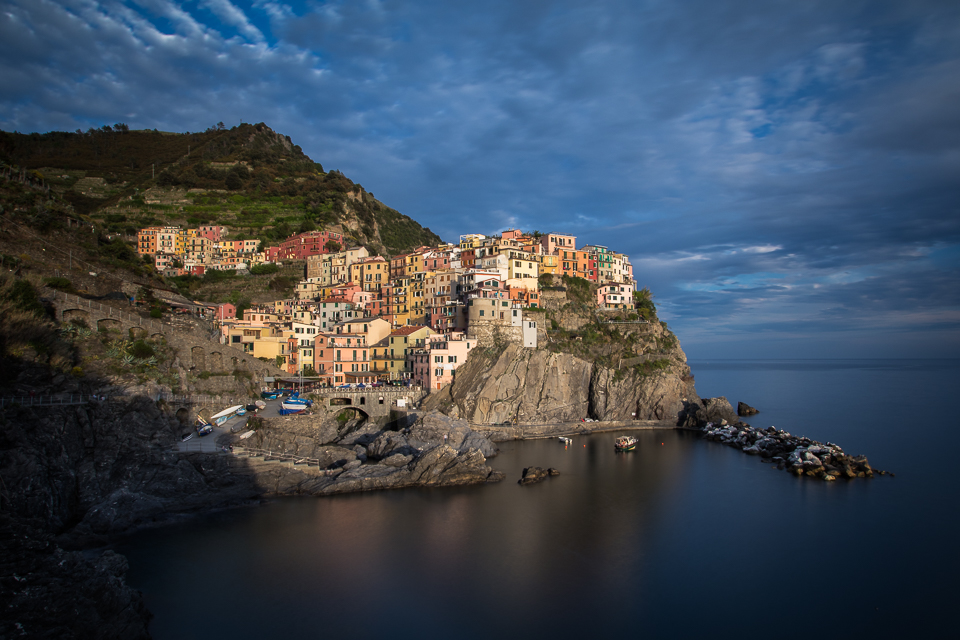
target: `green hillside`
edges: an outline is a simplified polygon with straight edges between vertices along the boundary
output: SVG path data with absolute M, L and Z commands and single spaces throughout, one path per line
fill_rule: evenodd
M 374 252 L 391 256 L 419 246 L 440 243 L 440 238 L 408 217 L 376 200 L 373 195 L 338 171 L 325 172 L 320 164 L 313 162 L 293 141 L 262 124 L 245 124 L 229 129 L 220 126 L 196 133 L 169 133 L 154 131 L 131 131 L 121 124 L 82 132 L 18 133 L 0 132 L 0 159 L 9 167 L 28 170 L 36 180 L 57 194 L 77 212 L 101 223 L 104 232 L 132 238 L 137 229 L 147 226 L 221 224 L 232 228 L 234 238 L 259 238 L 270 244 L 294 233 L 316 229 L 337 229 L 353 244 L 363 244 Z

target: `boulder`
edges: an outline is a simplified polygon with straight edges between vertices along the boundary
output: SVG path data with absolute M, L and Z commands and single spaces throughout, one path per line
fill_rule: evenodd
M 540 467 L 528 467 L 523 470 L 521 479 L 517 483 L 523 485 L 538 483 L 542 481 L 548 477 L 554 475 L 559 475 L 559 473 L 556 469 L 550 468 L 545 469 Z
M 484 457 L 491 457 L 496 455 L 497 449 L 489 439 L 471 429 L 466 420 L 453 418 L 436 411 L 432 411 L 423 415 L 410 429 L 405 439 L 411 448 L 425 450 L 440 443 L 445 444 L 461 453 L 473 450 L 479 450 Z
M 757 409 L 741 401 L 737 405 L 737 414 L 742 417 L 747 416 L 755 415 L 759 413 Z

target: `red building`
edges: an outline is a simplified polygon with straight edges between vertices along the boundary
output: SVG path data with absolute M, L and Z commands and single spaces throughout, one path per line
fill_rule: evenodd
M 343 247 L 343 239 L 342 234 L 330 231 L 311 231 L 292 236 L 283 241 L 278 247 L 267 247 L 267 261 L 290 259 L 305 259 L 309 256 L 337 252 Z M 327 247 L 327 243 L 335 243 L 338 247 Z

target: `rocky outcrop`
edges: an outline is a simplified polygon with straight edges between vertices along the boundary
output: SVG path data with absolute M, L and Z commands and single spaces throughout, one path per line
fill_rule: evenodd
M 729 402 L 724 396 L 714 398 L 692 399 L 684 401 L 678 425 L 689 428 L 700 428 L 709 423 L 724 425 L 738 422 L 737 416 Z
M 423 406 L 475 423 L 494 424 L 509 422 L 536 424 L 578 421 L 585 417 L 601 420 L 674 420 L 682 413 L 685 401 L 698 400 L 682 351 L 670 357 L 670 364 L 661 368 L 645 369 L 641 367 L 615 369 L 596 364 L 567 353 L 557 353 L 544 349 L 533 350 L 511 345 L 495 358 L 476 351 L 458 371 L 454 383 L 424 400 Z
M 739 422 L 725 426 L 708 423 L 703 430 L 704 438 L 741 449 L 744 453 L 761 456 L 766 461 L 776 462 L 778 469 L 787 470 L 797 475 L 817 478 L 832 482 L 838 478 L 870 478 L 876 473 L 884 476 L 886 471 L 874 471 L 865 456 L 851 456 L 843 452 L 840 446 L 833 443 L 824 443 L 797 436 L 771 426 L 766 429 L 755 429 L 744 423 Z
M 469 428 L 466 422 L 437 413 L 429 413 L 419 417 L 411 427 L 396 431 L 385 430 L 373 423 L 339 423 L 335 413 L 268 419 L 248 438 L 241 442 L 245 448 L 308 459 L 307 464 L 250 464 L 246 470 L 256 476 L 258 484 L 266 494 L 326 495 L 356 491 L 365 491 L 406 487 L 475 484 L 501 480 L 503 475 L 486 465 L 486 457 L 495 455 L 497 449 L 487 438 Z M 235 462 L 236 473 L 244 473 L 239 462 Z
M 755 415 L 759 413 L 759 410 L 741 401 L 737 404 L 737 416 L 743 417 Z
M 560 472 L 553 468 L 529 467 L 523 469 L 521 480 L 518 480 L 518 484 L 525 485 L 541 482 L 547 478 L 547 477 L 559 475 Z

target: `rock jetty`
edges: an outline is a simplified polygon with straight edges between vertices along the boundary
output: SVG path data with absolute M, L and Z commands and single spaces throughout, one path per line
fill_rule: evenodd
M 787 470 L 797 475 L 817 478 L 832 482 L 838 478 L 871 478 L 874 474 L 883 475 L 888 472 L 873 469 L 865 456 L 852 456 L 844 452 L 840 446 L 830 442 L 822 443 L 803 437 L 796 436 L 772 426 L 765 429 L 756 429 L 745 423 L 739 422 L 732 424 L 719 424 L 709 423 L 703 427 L 703 438 L 739 448 L 745 453 L 760 456 L 766 461 L 776 463 L 778 469 Z

